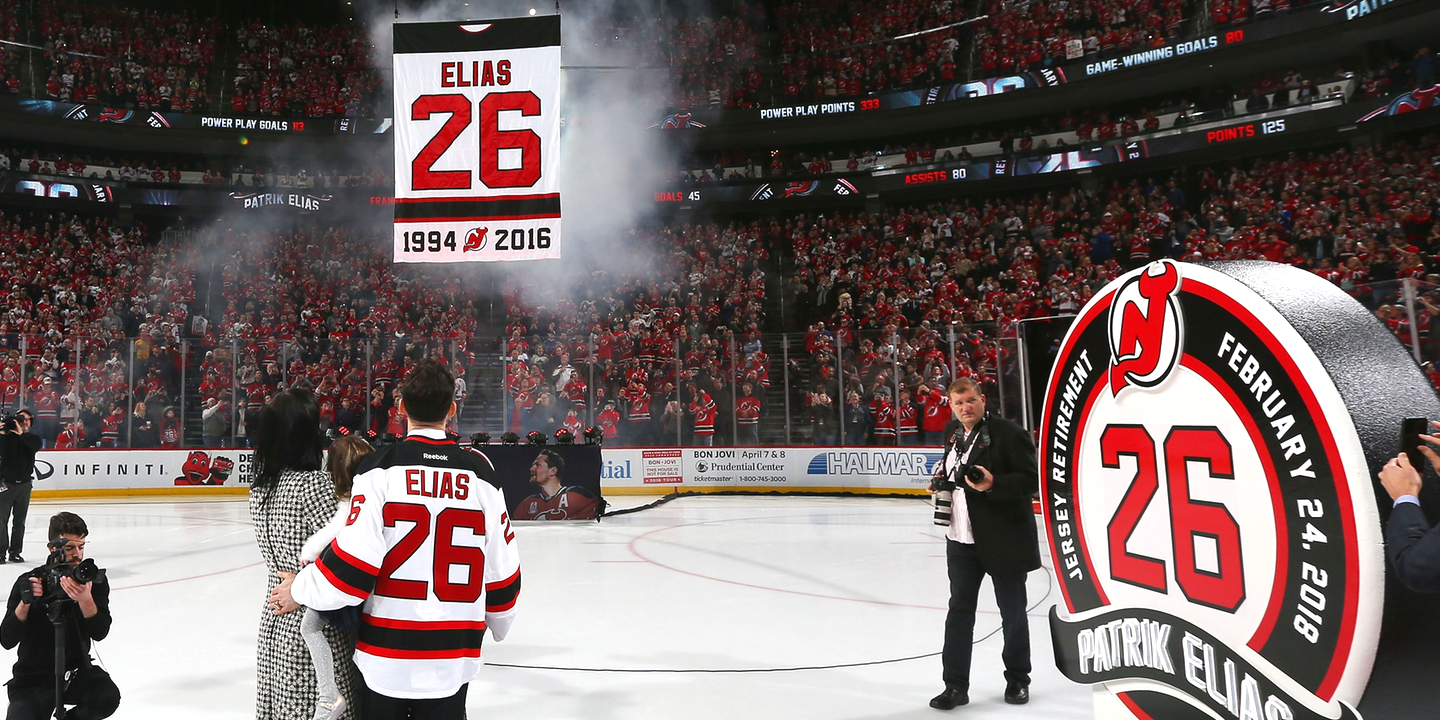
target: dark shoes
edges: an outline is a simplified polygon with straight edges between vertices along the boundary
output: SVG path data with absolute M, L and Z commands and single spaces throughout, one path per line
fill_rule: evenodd
M 17 553 L 10 553 L 8 557 L 9 562 L 16 563 L 21 563 L 25 562 L 22 556 Z
M 1022 685 L 1014 683 L 1008 683 L 1004 697 L 1006 704 L 1020 705 L 1028 703 L 1029 698 L 1028 685 Z
M 968 693 L 966 690 L 952 686 L 948 686 L 943 692 L 932 699 L 929 704 L 932 708 L 944 710 L 949 710 L 955 707 L 968 704 Z

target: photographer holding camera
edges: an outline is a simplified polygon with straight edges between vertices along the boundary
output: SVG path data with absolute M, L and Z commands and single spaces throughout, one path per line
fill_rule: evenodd
M 24 528 L 30 502 L 36 455 L 41 446 L 41 439 L 30 431 L 34 418 L 27 409 L 4 419 L 0 423 L 0 562 L 25 562 L 20 554 L 23 542 Z M 7 538 L 5 531 L 13 513 L 13 528 Z
M 1036 449 L 1029 433 L 1015 423 L 986 413 L 984 396 L 975 380 L 963 377 L 951 383 L 946 394 L 955 420 L 945 429 L 946 445 L 929 490 L 935 494 L 935 524 L 946 527 L 946 553 L 951 592 L 942 653 L 944 691 L 930 701 L 930 707 L 947 710 L 967 703 L 976 609 L 981 582 L 990 575 L 1002 621 L 1004 676 L 1007 682 L 1004 700 L 1011 705 L 1028 703 L 1031 665 L 1026 590 L 1026 574 L 1041 567 L 1037 531 L 1031 499 L 1038 489 Z
M 6 720 L 43 720 L 51 717 L 56 707 L 55 653 L 57 625 L 49 618 L 52 611 L 58 614 L 59 628 L 63 633 L 66 667 L 64 702 L 77 706 L 64 715 L 68 720 L 97 720 L 111 716 L 119 706 L 120 692 L 108 673 L 92 664 L 89 654 L 91 642 L 104 639 L 110 631 L 109 586 L 104 574 L 83 558 L 88 530 L 82 518 L 64 511 L 50 518 L 49 535 L 54 552 L 48 564 L 18 578 L 9 597 L 6 615 L 0 625 L 0 647 L 11 649 L 19 646 L 12 679 L 8 684 L 9 709 Z

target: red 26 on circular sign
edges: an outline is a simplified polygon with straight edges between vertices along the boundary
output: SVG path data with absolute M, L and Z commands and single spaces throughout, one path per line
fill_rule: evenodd
M 1067 334 L 1049 380 L 1040 440 L 1041 494 L 1053 567 L 1064 601 L 1050 616 L 1058 666 L 1069 679 L 1094 685 L 1097 718 L 1278 720 L 1353 717 L 1374 661 L 1379 632 L 1384 579 L 1379 520 L 1364 450 L 1343 399 L 1314 351 L 1281 311 L 1219 265 L 1214 267 L 1159 261 L 1117 279 L 1085 307 Z

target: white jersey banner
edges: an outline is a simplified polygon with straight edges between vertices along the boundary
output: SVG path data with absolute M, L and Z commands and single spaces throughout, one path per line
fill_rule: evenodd
M 558 174 L 560 131 L 560 23 L 558 15 L 502 20 L 394 24 L 395 155 L 394 258 L 396 262 L 494 262 L 559 258 L 561 254 L 561 217 Z

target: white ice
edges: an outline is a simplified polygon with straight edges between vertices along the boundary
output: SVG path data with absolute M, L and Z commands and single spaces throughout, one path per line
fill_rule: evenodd
M 945 713 L 928 708 L 928 699 L 943 688 L 939 655 L 947 595 L 943 537 L 929 521 L 930 506 L 916 499 L 757 497 L 690 497 L 599 523 L 517 524 L 524 578 L 519 617 L 507 640 L 485 643 L 486 668 L 469 689 L 469 717 L 583 720 L 805 718 L 830 720 L 958 717 L 1056 720 L 1091 717 L 1090 690 L 1067 681 L 1054 669 L 1046 613 L 1060 595 L 1043 569 L 1028 576 L 1033 673 L 1031 703 L 1023 707 L 1004 705 L 998 616 L 988 582 L 982 592 L 969 706 Z M 25 547 L 26 567 L 0 566 L 0 580 L 8 582 L 42 559 L 47 518 L 62 509 L 78 512 L 91 528 L 87 554 L 109 570 L 114 628 L 97 653 L 122 690 L 121 720 L 253 719 L 256 627 L 263 601 L 264 575 L 243 499 L 180 502 L 37 502 L 31 507 Z M 14 651 L 0 655 L 7 679 Z M 502 664 L 590 670 L 514 668 Z

